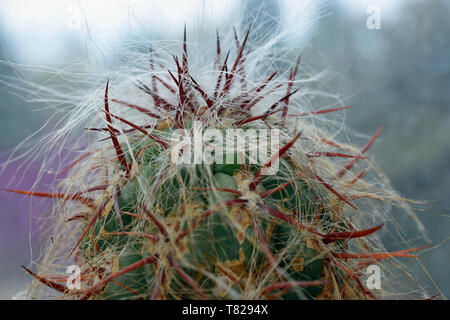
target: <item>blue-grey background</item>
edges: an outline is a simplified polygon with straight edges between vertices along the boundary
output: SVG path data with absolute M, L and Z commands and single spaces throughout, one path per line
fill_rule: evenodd
M 394 187 L 403 195 L 411 199 L 428 200 L 432 205 L 417 213 L 425 225 L 436 248 L 425 253 L 423 259 L 428 270 L 446 296 L 450 295 L 449 265 L 450 261 L 449 227 L 450 197 L 450 35 L 450 2 L 445 0 L 336 0 L 329 3 L 326 15 L 312 28 L 310 46 L 305 50 L 304 59 L 314 67 L 330 67 L 335 74 L 326 84 L 336 92 L 341 93 L 346 104 L 352 105 L 354 109 L 346 113 L 346 124 L 370 136 L 382 125 L 387 125 L 383 135 L 371 150 L 380 166 L 389 176 Z M 84 4 L 84 16 L 98 15 L 91 22 L 98 38 L 86 40 L 86 34 L 77 31 L 76 22 L 72 20 L 77 1 L 54 1 L 0 0 L 0 70 L 0 162 L 6 160 L 12 149 L 25 138 L 40 128 L 53 111 L 38 103 L 26 102 L 27 94 L 11 88 L 16 77 L 39 83 L 52 82 L 53 71 L 41 72 L 48 66 L 72 65 L 79 58 L 86 58 L 88 44 L 98 40 L 100 52 L 103 43 L 118 41 L 113 35 L 127 32 L 127 23 L 113 14 L 111 19 L 101 15 L 103 9 L 121 1 L 93 1 Z M 30 263 L 30 247 L 38 248 L 37 239 L 39 219 L 47 213 L 49 201 L 34 202 L 32 208 L 26 198 L 0 192 L 0 298 L 8 299 L 25 287 L 27 277 L 18 265 Z M 369 30 L 366 25 L 368 5 L 377 4 L 381 10 L 381 30 Z M 28 178 L 13 184 L 17 188 L 30 188 L 39 163 L 30 167 Z M 0 188 L 13 179 L 17 166 L 11 164 L 0 178 Z M 41 189 L 48 189 L 51 178 L 51 173 L 41 181 Z M 279 5 L 273 0 L 274 5 L 266 7 L 276 16 Z M 29 239 L 29 230 L 33 230 L 33 239 Z

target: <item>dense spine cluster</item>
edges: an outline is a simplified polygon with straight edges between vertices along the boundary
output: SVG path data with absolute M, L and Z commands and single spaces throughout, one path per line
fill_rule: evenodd
M 285 79 L 276 71 L 271 71 L 261 80 L 247 78 L 246 61 L 250 53 L 246 45 L 251 32 L 249 28 L 241 39 L 234 33 L 235 54 L 223 54 L 218 33 L 216 57 L 211 63 L 215 81 L 205 85 L 191 69 L 185 30 L 181 57 L 173 56 L 175 71 L 162 64 L 155 52 L 149 51 L 150 65 L 148 82 L 136 80 L 136 91 L 149 97 L 146 107 L 113 97 L 107 81 L 103 102 L 104 127 L 87 128 L 103 138 L 69 165 L 60 175 L 65 176 L 61 192 L 9 191 L 34 196 L 58 199 L 54 242 L 47 248 L 40 271 L 35 273 L 25 268 L 38 281 L 72 299 L 374 299 L 382 297 L 367 288 L 364 282 L 364 270 L 368 265 L 396 257 L 416 257 L 410 253 L 418 248 L 394 252 L 377 251 L 371 238 L 383 225 L 379 223 L 362 227 L 354 215 L 371 215 L 359 207 L 366 201 L 384 201 L 383 194 L 363 179 L 370 167 L 352 173 L 356 163 L 366 161 L 365 153 L 382 131 L 378 131 L 361 150 L 337 142 L 303 120 L 343 110 L 349 107 L 338 107 L 313 111 L 300 111 L 291 105 L 297 92 L 296 81 L 300 62 L 299 58 Z M 255 164 L 239 160 L 240 156 L 248 160 L 248 153 L 235 150 L 234 163 L 190 164 L 177 164 L 170 160 L 173 144 L 169 137 L 177 130 L 191 132 L 194 121 L 200 121 L 204 127 L 218 130 L 263 128 L 280 130 L 280 145 L 278 151 L 263 162 Z M 66 285 L 67 275 L 62 275 L 68 260 L 81 267 L 81 289 L 69 289 Z M 280 167 L 275 174 L 266 174 L 276 161 Z M 274 93 L 277 97 L 274 103 L 266 103 Z

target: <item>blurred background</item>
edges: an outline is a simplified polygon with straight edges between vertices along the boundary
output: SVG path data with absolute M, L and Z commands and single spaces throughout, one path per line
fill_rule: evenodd
M 427 270 L 445 295 L 450 296 L 450 245 L 447 241 L 450 233 L 450 36 L 450 0 L 336 0 L 329 2 L 323 18 L 317 21 L 309 31 L 309 43 L 302 58 L 317 69 L 329 68 L 334 76 L 327 81 L 327 86 L 342 96 L 345 104 L 354 106 L 346 115 L 347 126 L 370 136 L 382 125 L 387 126 L 380 139 L 371 150 L 379 164 L 389 177 L 394 188 L 407 198 L 427 201 L 431 204 L 416 212 L 427 230 L 435 248 L 424 253 L 422 257 Z M 29 94 L 21 89 L 17 79 L 42 84 L 55 84 L 58 69 L 70 68 L 81 72 L 88 72 L 91 66 L 77 61 L 107 61 L 109 49 L 140 29 L 138 25 L 131 17 L 137 13 L 129 7 L 130 1 L 52 1 L 0 0 L 0 163 L 6 161 L 15 147 L 31 134 L 37 131 L 55 111 L 39 101 L 29 101 Z M 0 191 L 0 299 L 9 299 L 17 292 L 25 289 L 28 278 L 19 265 L 29 265 L 39 247 L 39 226 L 42 218 L 47 214 L 50 203 L 44 200 L 30 201 L 24 197 Z M 20 161 L 0 170 L 0 187 L 7 185 L 20 189 L 30 188 L 40 167 L 39 163 L 31 164 L 25 179 L 16 179 L 23 169 L 19 167 Z M 193 11 L 198 0 L 183 1 L 189 9 L 174 13 L 164 6 L 160 6 L 174 27 L 180 28 Z M 270 0 L 265 8 L 275 18 L 285 6 L 297 0 Z M 46 172 L 40 182 L 39 189 L 49 191 L 54 173 Z M 139 12 L 141 18 L 158 19 L 158 12 Z M 379 26 L 374 19 L 367 22 L 371 15 L 379 12 Z M 248 0 L 247 5 L 252 7 L 257 1 Z M 223 10 L 228 8 L 225 0 Z

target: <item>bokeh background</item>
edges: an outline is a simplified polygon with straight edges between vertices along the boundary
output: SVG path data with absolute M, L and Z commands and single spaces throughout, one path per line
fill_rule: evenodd
M 331 71 L 327 86 L 341 95 L 345 103 L 354 106 L 345 119 L 348 126 L 370 136 L 382 125 L 387 126 L 381 138 L 371 150 L 380 166 L 388 175 L 394 188 L 409 199 L 428 200 L 429 204 L 416 212 L 428 231 L 434 248 L 423 253 L 423 261 L 428 271 L 446 296 L 450 296 L 450 245 L 447 241 L 450 233 L 450 23 L 450 0 L 333 0 L 328 3 L 324 16 L 309 31 L 309 45 L 305 48 L 303 59 L 318 69 L 327 68 Z M 55 84 L 57 70 L 68 68 L 88 72 L 90 64 L 76 64 L 80 61 L 108 61 L 110 53 L 109 46 L 118 44 L 139 28 L 130 17 L 137 13 L 130 9 L 130 1 L 100 0 L 94 1 L 0 0 L 0 163 L 4 163 L 18 144 L 41 127 L 55 112 L 51 105 L 41 103 L 34 94 L 34 101 L 30 101 L 29 87 L 24 91 L 17 80 L 42 84 Z M 25 288 L 28 278 L 19 265 L 29 265 L 39 247 L 39 226 L 42 218 L 47 214 L 50 203 L 44 200 L 31 202 L 23 197 L 0 191 L 0 299 L 9 299 L 16 293 Z M 40 167 L 40 163 L 32 163 L 25 179 L 18 179 L 22 172 L 20 161 L 1 168 L 0 187 L 10 184 L 17 188 L 30 188 Z M 172 15 L 169 9 L 165 12 L 173 26 L 178 27 L 194 12 L 197 1 L 192 0 L 187 9 Z M 371 4 L 380 7 L 381 29 L 368 30 L 366 23 L 369 14 L 366 10 Z M 282 8 L 294 0 L 268 0 L 265 9 L 276 18 Z M 38 188 L 49 190 L 54 173 L 50 171 L 43 175 Z M 148 19 L 157 18 L 158 12 L 148 12 Z M 251 6 L 259 2 L 248 0 L 246 5 Z

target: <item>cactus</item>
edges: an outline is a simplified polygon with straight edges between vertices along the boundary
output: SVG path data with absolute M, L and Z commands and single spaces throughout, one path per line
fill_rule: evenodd
M 384 264 L 388 259 L 412 257 L 416 247 L 394 252 L 383 251 L 375 233 L 384 226 L 377 219 L 375 202 L 389 203 L 397 199 L 388 188 L 367 180 L 365 176 L 374 176 L 372 163 L 364 154 L 380 134 L 381 128 L 360 151 L 347 144 L 336 142 L 318 123 L 329 113 L 341 111 L 349 107 L 337 107 L 306 112 L 296 99 L 300 58 L 295 63 L 287 75 L 276 71 L 259 79 L 251 78 L 247 59 L 251 54 L 246 47 L 251 31 L 249 27 L 243 38 L 235 37 L 235 53 L 223 55 L 217 34 L 217 52 L 206 81 L 191 65 L 185 29 L 181 56 L 174 56 L 173 66 L 162 65 L 165 60 L 154 51 L 149 51 L 150 69 L 146 71 L 147 80 L 136 77 L 132 94 L 141 97 L 143 104 L 120 100 L 114 92 L 114 81 L 107 81 L 101 101 L 101 115 L 105 126 L 87 128 L 102 140 L 91 145 L 60 174 L 65 177 L 54 192 L 7 190 L 36 197 L 55 198 L 55 220 L 52 237 L 42 259 L 40 270 L 36 273 L 24 267 L 36 280 L 30 290 L 31 296 L 36 296 L 44 286 L 60 292 L 64 298 L 75 299 L 377 299 L 382 295 L 368 289 L 363 280 L 365 267 L 374 263 Z M 239 129 L 245 134 L 253 129 L 270 129 L 279 132 L 279 145 L 272 155 L 261 137 L 251 142 L 263 149 L 267 157 L 252 163 L 249 150 L 232 149 L 225 152 L 233 160 L 195 163 L 176 163 L 172 158 L 189 150 L 171 139 L 178 131 L 189 137 L 194 134 L 195 121 L 201 122 L 203 129 L 215 129 L 224 134 L 227 129 Z M 68 288 L 64 268 L 69 264 L 77 264 L 81 270 L 81 288 Z M 203 150 L 211 147 L 211 141 L 203 139 L 200 143 Z M 357 163 L 367 165 L 354 172 Z

